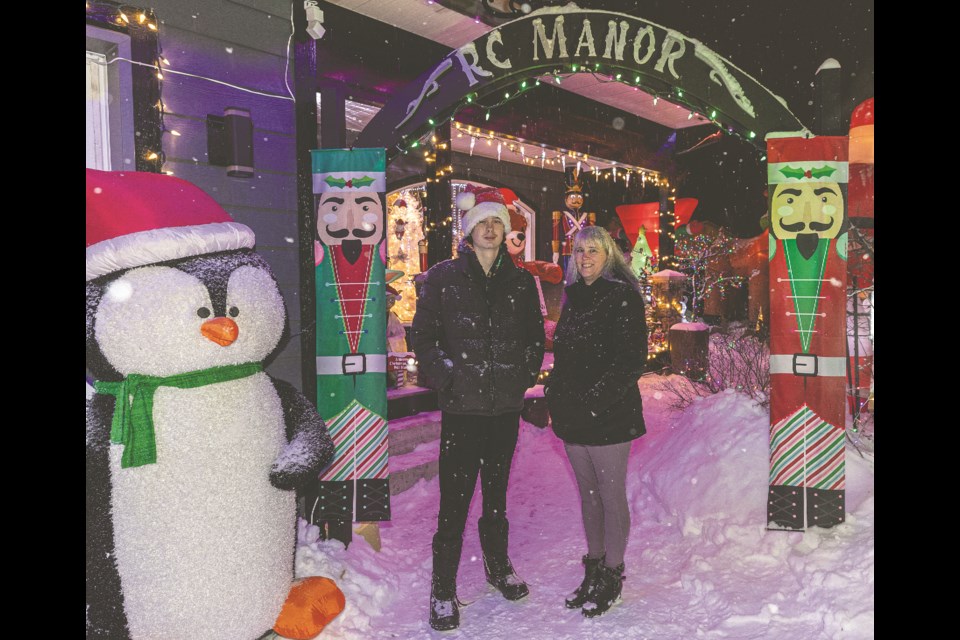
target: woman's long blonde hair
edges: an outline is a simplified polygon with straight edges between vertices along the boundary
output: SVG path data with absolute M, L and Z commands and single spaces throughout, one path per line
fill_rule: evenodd
M 576 266 L 575 256 L 577 249 L 588 243 L 594 243 L 606 252 L 606 259 L 601 272 L 601 277 L 608 280 L 619 281 L 629 285 L 639 292 L 640 288 L 640 283 L 627 264 L 621 251 L 604 227 L 594 226 L 585 226 L 574 236 L 573 252 L 568 263 L 564 281 L 566 286 L 570 285 L 581 279 Z

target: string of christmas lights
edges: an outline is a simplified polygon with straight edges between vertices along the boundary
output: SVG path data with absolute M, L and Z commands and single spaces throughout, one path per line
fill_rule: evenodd
M 677 243 L 675 258 L 679 269 L 688 274 L 690 279 L 691 309 L 695 317 L 700 318 L 705 299 L 715 289 L 723 300 L 730 290 L 741 287 L 746 281 L 745 277 L 736 275 L 732 276 L 724 274 L 721 261 L 724 257 L 734 254 L 736 250 L 734 239 L 726 235 L 725 229 L 720 228 L 716 235 L 701 233 L 694 235 L 682 234 Z
M 137 170 L 144 170 L 160 172 L 165 162 L 162 140 L 162 135 L 168 131 L 165 127 L 162 94 L 163 73 L 162 64 L 170 64 L 164 56 L 160 40 L 157 17 L 152 9 L 123 4 L 116 4 L 104 2 L 89 1 L 85 3 L 88 20 L 107 26 L 111 26 L 116 30 L 127 33 L 132 37 L 136 36 L 138 30 L 146 30 L 156 43 L 156 57 L 149 62 L 131 60 L 117 56 L 104 64 L 108 65 L 118 61 L 124 61 L 151 69 L 157 80 L 156 101 L 150 95 L 145 99 L 156 108 L 159 121 L 159 134 L 154 145 L 151 135 L 141 135 L 141 131 L 149 131 L 151 127 L 138 128 L 135 144 L 137 151 Z M 144 97 L 135 95 L 135 103 Z M 180 136 L 179 132 L 171 131 L 171 135 Z
M 465 107 L 474 106 L 485 112 L 485 120 L 489 120 L 490 112 L 518 97 L 527 91 L 541 85 L 540 77 L 560 85 L 563 79 L 577 73 L 588 73 L 603 84 L 614 82 L 627 85 L 653 96 L 653 104 L 657 105 L 661 98 L 689 109 L 688 119 L 697 118 L 711 122 L 727 135 L 734 136 L 748 142 L 762 155 L 761 161 L 767 159 L 763 148 L 756 146 L 757 133 L 751 130 L 740 130 L 719 120 L 719 114 L 714 108 L 701 104 L 694 104 L 695 100 L 685 95 L 682 89 L 674 87 L 668 92 L 657 91 L 642 83 L 643 77 L 631 71 L 614 67 L 610 73 L 603 71 L 603 65 L 594 62 L 593 68 L 580 62 L 573 61 L 560 67 L 555 67 L 552 72 L 518 81 L 512 90 L 505 90 L 502 98 L 491 104 L 481 103 L 479 94 L 475 92 L 468 93 L 460 104 L 454 107 L 449 116 L 441 118 L 428 118 L 428 124 L 432 128 L 449 121 L 455 121 L 458 112 Z M 395 146 L 398 152 L 407 153 L 418 146 L 430 131 L 425 131 L 419 135 L 415 132 L 402 137 L 402 141 Z M 629 80 L 629 75 L 634 75 L 633 82 Z M 492 89 L 488 95 L 493 95 L 496 91 Z
M 641 280 L 647 302 L 646 309 L 646 315 L 648 330 L 648 361 L 657 359 L 669 354 L 669 328 L 678 322 L 684 321 L 685 307 L 682 302 L 683 289 L 687 278 L 657 278 L 652 283 L 645 273 Z
M 121 61 L 137 66 L 150 68 L 158 81 L 158 96 L 153 106 L 158 112 L 160 120 L 160 135 L 169 134 L 175 138 L 182 135 L 179 131 L 167 128 L 163 118 L 168 113 L 162 100 L 162 86 L 165 74 L 170 74 L 195 78 L 259 96 L 290 101 L 296 101 L 287 83 L 287 68 L 289 64 L 289 52 L 290 38 L 287 44 L 287 67 L 285 67 L 284 80 L 289 96 L 275 94 L 201 75 L 173 69 L 169 60 L 164 56 L 158 25 L 158 20 L 153 9 L 145 9 L 129 5 L 118 5 L 107 2 L 87 1 L 86 6 L 87 15 L 92 19 L 116 25 L 128 31 L 132 28 L 145 28 L 152 32 L 157 44 L 157 56 L 155 60 L 147 62 L 117 56 L 103 64 L 107 66 L 116 62 Z M 155 149 L 149 147 L 139 154 L 142 159 L 153 164 L 167 175 L 174 175 L 173 171 L 165 168 L 166 158 L 162 143 Z
M 412 322 L 416 307 L 416 296 L 412 278 L 420 272 L 418 244 L 424 237 L 424 213 L 422 204 L 426 197 L 423 187 L 411 186 L 389 194 L 387 198 L 387 226 L 386 230 L 387 248 L 387 264 L 388 268 L 404 272 L 404 276 L 394 281 L 391 285 L 400 293 L 400 297 L 393 309 L 402 323 Z
M 461 138 L 467 135 L 470 139 L 470 155 L 472 155 L 475 144 L 479 142 L 490 146 L 497 145 L 497 161 L 502 161 L 503 154 L 508 153 L 520 157 L 523 164 L 535 166 L 539 163 L 540 168 L 559 166 L 565 171 L 568 163 L 575 168 L 577 175 L 582 171 L 593 172 L 595 177 L 599 178 L 601 173 L 617 182 L 618 176 L 629 186 L 630 176 L 635 174 L 645 186 L 648 181 L 655 185 L 669 185 L 668 181 L 657 171 L 633 165 L 620 163 L 615 160 L 607 160 L 587 154 L 542 143 L 531 142 L 525 139 L 465 124 L 455 120 L 452 122 L 457 132 L 456 137 Z

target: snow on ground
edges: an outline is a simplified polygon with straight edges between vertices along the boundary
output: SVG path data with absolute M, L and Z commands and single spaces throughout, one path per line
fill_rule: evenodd
M 517 571 L 530 584 L 530 597 L 509 603 L 485 583 L 476 524 L 481 505 L 476 494 L 467 527 L 458 582 L 459 598 L 470 603 L 461 609 L 461 627 L 453 632 L 434 632 L 427 623 L 431 568 L 430 540 L 435 529 L 439 497 L 436 477 L 392 498 L 393 521 L 381 524 L 382 551 L 377 553 L 358 535 L 347 550 L 339 541 L 317 541 L 317 528 L 301 522 L 301 542 L 297 556 L 297 574 L 333 577 L 346 596 L 346 609 L 317 638 L 439 638 L 563 640 L 580 638 L 678 640 L 703 639 L 865 639 L 874 637 L 874 474 L 872 453 L 865 458 L 849 445 L 846 453 L 847 521 L 832 529 L 811 528 L 805 532 L 767 531 L 765 510 L 768 470 L 767 411 L 753 405 L 748 398 L 729 391 L 698 400 L 682 413 L 667 408 L 667 396 L 656 389 L 663 378 L 646 375 L 641 381 L 648 434 L 633 443 L 627 483 L 632 519 L 622 603 L 592 621 L 563 606 L 563 597 L 580 583 L 585 546 L 575 481 L 560 442 L 551 431 L 523 423 L 508 492 L 508 515 L 511 525 L 510 554 Z

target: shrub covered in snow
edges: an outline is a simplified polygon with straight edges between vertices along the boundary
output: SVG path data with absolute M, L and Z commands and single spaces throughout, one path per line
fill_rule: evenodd
M 728 389 L 745 394 L 765 408 L 769 405 L 770 376 L 769 369 L 769 346 L 754 333 L 732 326 L 730 332 L 717 332 L 710 335 L 709 350 L 709 367 L 704 379 L 696 380 L 673 376 L 661 383 L 660 390 L 671 396 L 671 406 L 682 409 L 688 406 L 694 399 L 715 394 Z

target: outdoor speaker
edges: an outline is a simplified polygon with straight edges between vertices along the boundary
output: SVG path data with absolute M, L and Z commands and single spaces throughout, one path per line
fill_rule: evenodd
M 227 175 L 233 177 L 250 178 L 254 176 L 253 146 L 253 127 L 250 111 L 242 108 L 226 107 L 223 116 L 207 115 L 207 129 L 208 157 L 211 165 L 227 167 Z

